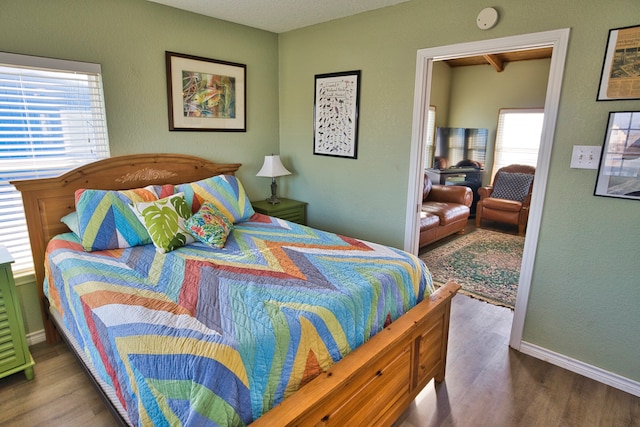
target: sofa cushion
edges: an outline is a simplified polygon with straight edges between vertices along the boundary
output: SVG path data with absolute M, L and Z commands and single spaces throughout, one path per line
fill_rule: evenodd
M 436 215 L 431 214 L 426 212 L 422 209 L 420 216 L 420 232 L 425 231 L 438 226 L 440 222 L 440 218 Z
M 483 208 L 488 209 L 505 211 L 514 212 L 519 212 L 522 207 L 522 202 L 518 201 L 496 198 L 491 197 L 483 200 Z
M 433 202 L 431 201 L 427 203 L 423 203 L 422 207 L 422 211 L 438 217 L 441 226 L 445 226 L 454 222 L 468 219 L 470 214 L 470 210 L 468 206 L 455 203 L 439 202 Z
M 439 202 L 457 204 L 471 206 L 473 198 L 473 193 L 471 189 L 465 186 L 443 185 L 433 185 L 431 190 L 427 198 L 423 203 Z

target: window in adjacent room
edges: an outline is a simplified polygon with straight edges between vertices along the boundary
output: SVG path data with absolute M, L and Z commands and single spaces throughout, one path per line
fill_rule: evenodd
M 426 124 L 424 140 L 425 144 L 424 157 L 425 155 L 424 169 L 433 167 L 433 163 L 435 144 L 434 146 L 435 128 L 435 122 L 436 110 L 435 106 L 430 106 L 428 112 Z
M 535 167 L 537 163 L 538 153 L 541 137 L 544 114 L 544 109 L 500 109 L 496 137 L 492 175 L 492 178 L 498 169 L 513 164 L 520 164 L 529 165 Z
M 33 264 L 21 195 L 9 182 L 15 180 L 56 176 L 77 166 L 109 156 L 109 150 L 100 65 L 4 53 L 0 53 L 0 241 L 9 251 L 15 260 L 13 266 L 14 276 L 19 277 L 33 273 Z

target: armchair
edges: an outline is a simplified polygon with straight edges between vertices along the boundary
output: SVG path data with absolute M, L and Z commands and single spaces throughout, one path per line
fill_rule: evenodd
M 476 210 L 476 226 L 480 228 L 482 220 L 491 220 L 518 226 L 518 235 L 524 236 L 527 224 L 535 171 L 535 167 L 515 164 L 501 168 L 497 172 L 492 186 L 478 188 L 480 198 Z

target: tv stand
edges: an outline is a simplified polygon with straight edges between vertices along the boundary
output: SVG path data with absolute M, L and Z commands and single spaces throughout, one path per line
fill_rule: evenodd
M 452 185 L 457 183 L 458 179 L 452 180 L 452 178 L 463 178 L 459 181 L 476 182 L 481 185 L 484 171 L 484 169 L 467 168 L 461 167 L 460 168 L 452 167 L 453 168 L 441 169 L 425 169 L 432 183 L 443 185 Z

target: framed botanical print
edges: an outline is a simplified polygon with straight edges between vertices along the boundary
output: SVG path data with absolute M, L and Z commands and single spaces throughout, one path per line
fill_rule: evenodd
M 223 131 L 242 132 L 246 131 L 246 65 L 166 51 L 167 84 L 169 117 L 169 131 Z

